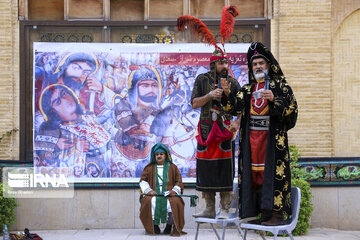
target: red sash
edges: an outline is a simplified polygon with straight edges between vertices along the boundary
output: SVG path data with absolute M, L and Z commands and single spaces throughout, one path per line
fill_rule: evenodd
M 224 131 L 221 131 L 220 126 L 219 128 L 218 123 L 223 123 L 217 121 L 213 122 L 213 125 L 211 130 L 206 141 L 203 140 L 201 135 L 200 122 L 199 120 L 198 129 L 198 135 L 196 136 L 197 142 L 204 146 L 208 146 L 210 142 L 214 141 L 217 142 L 224 142 L 233 137 L 233 133 L 229 131 L 229 130 L 225 128 Z M 231 121 L 227 120 L 223 122 L 228 126 L 230 125 L 230 122 Z M 209 122 L 207 121 L 202 121 L 205 122 Z

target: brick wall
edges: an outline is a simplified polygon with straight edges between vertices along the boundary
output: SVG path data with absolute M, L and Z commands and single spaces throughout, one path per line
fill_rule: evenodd
M 334 35 L 333 41 L 332 64 L 333 73 L 332 84 L 332 98 L 333 106 L 332 113 L 334 152 L 334 156 L 359 156 L 360 134 L 360 103 L 359 99 L 360 91 L 360 34 L 359 30 L 360 22 L 360 8 L 350 14 L 340 25 Z
M 302 156 L 321 156 L 328 157 L 333 155 L 331 123 L 331 14 L 331 0 L 313 0 L 305 1 L 283 0 L 274 0 L 274 13 L 272 23 L 272 48 L 290 85 L 293 89 L 299 105 L 299 115 L 297 124 L 295 128 L 289 132 L 289 144 L 296 144 L 299 148 Z
M 12 0 L 2 0 L 0 3 L 0 50 L 1 54 L 0 61 L 0 133 L 1 135 L 7 131 L 17 127 L 18 129 L 19 123 L 19 56 L 18 29 L 18 1 Z M 9 138 L 5 138 L 0 144 L 0 159 L 18 159 L 19 153 L 19 149 L 18 138 L 19 134 L 18 132 Z

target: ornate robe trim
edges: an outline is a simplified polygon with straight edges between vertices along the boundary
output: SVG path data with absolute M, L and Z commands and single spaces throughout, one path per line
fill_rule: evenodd
M 54 149 L 53 148 L 39 147 L 35 147 L 34 150 L 45 151 L 53 151 Z
M 121 111 L 121 115 L 120 113 L 116 118 L 118 121 L 122 119 L 132 115 L 132 112 L 130 111 L 123 111 L 122 113 Z
M 44 135 L 37 135 L 35 139 L 35 141 L 48 142 L 55 144 L 58 142 L 58 138 L 50 136 Z

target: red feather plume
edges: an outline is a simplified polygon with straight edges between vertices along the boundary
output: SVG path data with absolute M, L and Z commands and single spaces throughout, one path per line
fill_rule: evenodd
M 204 43 L 215 46 L 215 48 L 219 48 L 216 43 L 216 41 L 212 34 L 206 25 L 199 19 L 198 18 L 187 15 L 183 16 L 182 16 L 177 19 L 177 27 L 179 31 L 184 31 L 186 26 L 189 26 L 192 32 L 198 36 L 199 39 L 203 38 L 204 42 Z
M 233 31 L 235 22 L 234 18 L 239 15 L 238 9 L 234 6 L 226 6 L 228 7 L 224 7 L 222 13 L 222 17 L 220 26 L 221 40 L 222 45 L 224 45 L 225 41 L 230 39 L 231 35 Z

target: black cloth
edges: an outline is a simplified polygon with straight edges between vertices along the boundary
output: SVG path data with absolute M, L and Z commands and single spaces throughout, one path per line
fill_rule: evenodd
M 198 191 L 213 192 L 232 191 L 235 170 L 234 165 L 234 159 L 233 155 L 227 158 L 215 158 L 209 154 L 205 157 L 199 158 L 197 154 L 196 175 L 196 188 Z M 212 122 L 210 109 L 215 105 L 221 112 L 219 115 L 224 117 L 225 120 L 231 120 L 232 116 L 226 113 L 222 110 L 221 101 L 213 100 L 205 104 L 201 109 L 200 122 L 199 122 L 201 131 L 199 132 L 204 140 L 206 140 L 211 130 L 214 123 Z M 196 78 L 191 98 L 191 103 L 195 97 L 196 98 L 204 96 L 214 89 L 215 83 L 214 79 L 216 72 L 212 71 L 204 74 L 201 74 Z M 206 152 L 211 147 L 215 147 L 222 151 L 232 151 L 232 138 L 217 145 L 212 145 L 204 146 L 198 143 L 197 148 L 197 152 Z M 227 78 L 231 83 L 231 89 L 235 94 L 240 88 L 238 82 L 232 77 L 228 76 Z M 222 131 L 224 128 L 221 122 L 223 119 L 218 116 L 218 125 Z
M 273 93 L 274 97 L 274 101 L 269 103 L 270 122 L 266 150 L 266 154 L 264 176 L 261 195 L 261 209 L 284 213 L 291 215 L 291 183 L 290 160 L 287 131 L 295 126 L 297 118 L 297 103 L 290 86 L 288 85 L 279 65 L 271 53 L 260 43 L 252 44 L 249 49 L 248 58 L 249 60 L 255 49 L 260 53 L 265 55 L 270 61 L 269 79 L 269 88 Z M 223 97 L 222 100 L 226 110 L 234 115 L 242 114 L 239 136 L 239 203 L 239 214 L 241 218 L 257 216 L 261 211 L 256 205 L 256 193 L 252 186 L 251 155 L 249 133 L 249 122 L 251 98 L 256 81 L 253 76 L 250 63 L 249 64 L 249 79 L 250 83 L 243 86 L 239 92 L 235 94 L 230 94 L 228 98 Z

